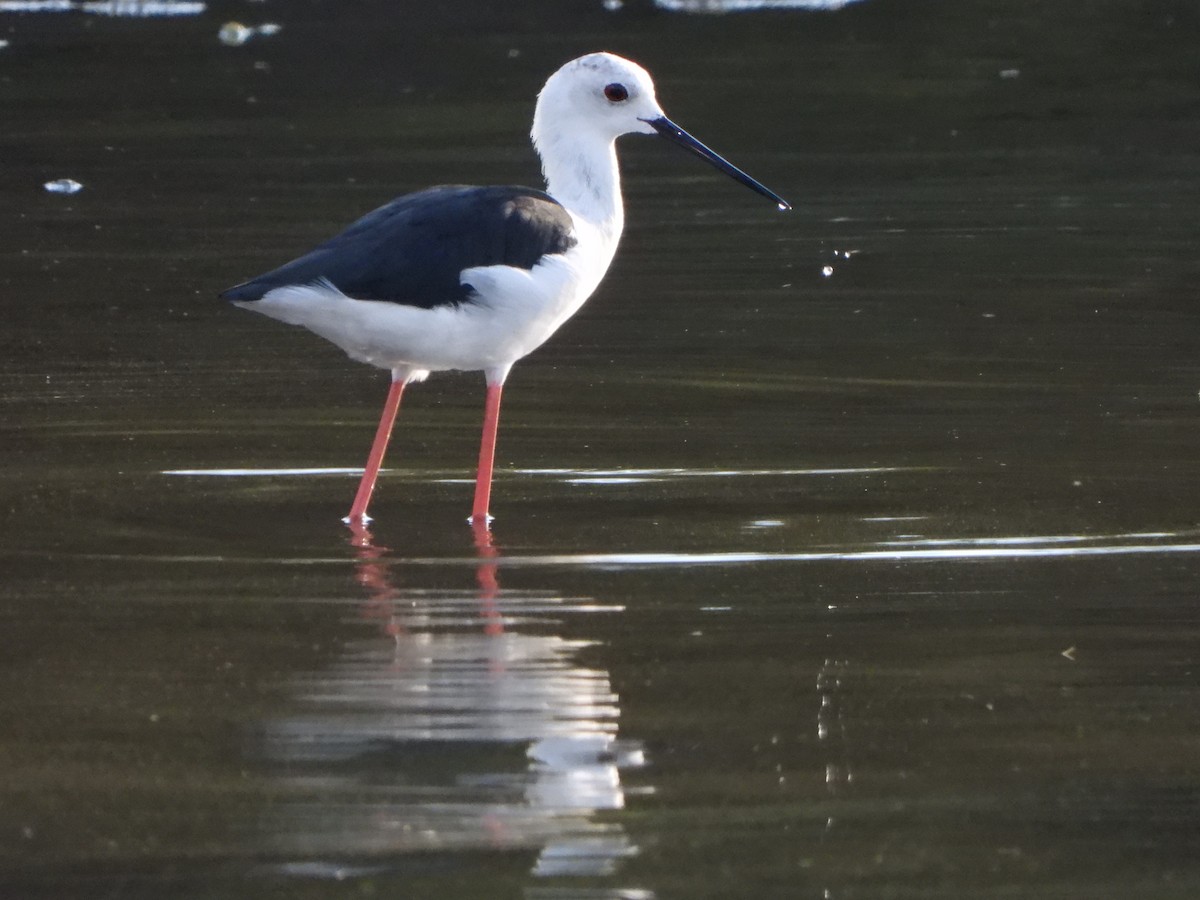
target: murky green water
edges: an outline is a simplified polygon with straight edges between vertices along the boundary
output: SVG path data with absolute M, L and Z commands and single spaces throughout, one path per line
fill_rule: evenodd
M 1194 897 L 1200 890 L 1200 610 L 1198 212 L 1200 205 L 1200 20 L 1188 4 L 865 3 L 834 13 L 689 17 L 591 4 L 462 5 L 414 16 L 385 5 L 228 6 L 177 20 L 0 14 L 0 193 L 0 381 L 3 662 L 0 667 L 0 881 L 7 897 L 159 897 Z M 797 204 L 788 217 L 652 140 L 623 143 L 629 228 L 615 267 L 594 301 L 510 379 L 498 458 L 493 545 L 480 547 L 466 524 L 483 391 L 478 375 L 445 375 L 409 393 L 367 535 L 341 526 L 368 443 L 387 382 L 308 335 L 219 304 L 215 291 L 284 260 L 391 195 L 439 181 L 537 182 L 525 136 L 535 90 L 562 60 L 600 46 L 640 58 L 656 75 L 667 112 Z M 280 34 L 224 48 L 215 33 L 229 18 L 283 23 Z M 41 183 L 66 176 L 85 184 L 75 196 L 45 194 Z

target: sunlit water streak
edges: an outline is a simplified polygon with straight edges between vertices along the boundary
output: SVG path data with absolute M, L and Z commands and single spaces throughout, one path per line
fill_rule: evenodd
M 341 476 L 360 476 L 364 473 L 361 467 L 294 467 L 290 468 L 230 468 L 165 470 L 160 473 L 167 476 L 198 477 L 306 477 L 336 475 Z
M 1020 536 L 985 538 L 907 538 L 881 542 L 886 545 L 910 547 L 982 547 L 1080 543 L 1098 540 L 1095 536 L 1077 535 L 1043 535 L 1039 536 Z M 1176 533 L 1166 532 L 1144 532 L 1117 536 L 1112 539 L 1129 540 L 1164 540 L 1177 537 Z
M 576 566 L 597 568 L 716 565 L 738 565 L 763 563 L 843 561 L 858 562 L 882 561 L 886 562 L 955 561 L 1080 557 L 1089 556 L 1200 553 L 1200 543 L 1176 544 L 1117 544 L 1076 547 L 1050 546 L 1017 547 L 1007 546 L 904 549 L 887 549 L 797 552 L 742 552 L 678 553 L 664 552 L 556 555 L 512 557 L 500 561 L 503 566 Z M 411 564 L 431 564 L 436 560 L 414 559 L 405 561 Z
M 906 541 L 888 541 L 852 548 L 808 551 L 721 551 L 707 552 L 665 551 L 539 554 L 498 556 L 493 563 L 501 567 L 546 567 L 621 568 L 713 565 L 719 566 L 790 563 L 835 562 L 935 562 L 1042 559 L 1061 559 L 1112 556 L 1187 554 L 1200 552 L 1200 542 L 1168 540 L 1193 536 L 1181 533 L 1155 532 L 1092 536 L 1062 535 Z M 269 559 L 214 555 L 70 554 L 73 558 L 116 561 L 138 560 L 171 563 L 197 563 L 296 566 L 345 566 L 345 558 L 315 557 L 284 557 Z M 442 557 L 387 557 L 388 564 L 410 566 L 476 566 L 474 557 Z M 1160 537 L 1164 540 L 1157 543 L 1146 540 Z M 29 552 L 20 555 L 43 555 Z
M 866 467 L 810 469 L 686 469 L 682 468 L 634 469 L 630 468 L 610 469 L 515 469 L 515 475 L 550 475 L 559 478 L 676 478 L 745 478 L 749 476 L 776 475 L 870 475 L 893 472 L 931 472 L 935 470 L 906 466 L 864 466 Z
M 548 476 L 564 483 L 578 485 L 620 485 L 663 482 L 678 479 L 713 479 L 755 477 L 810 477 L 856 475 L 865 475 L 932 470 L 909 467 L 844 467 L 837 468 L 779 469 L 703 469 L 668 468 L 577 469 L 517 469 L 513 474 L 531 476 Z
M 545 477 L 568 484 L 616 485 L 686 479 L 757 477 L 811 477 L 945 471 L 933 468 L 880 466 L 874 467 L 814 468 L 800 469 L 712 469 L 659 468 L 584 469 L 552 468 L 513 470 L 507 474 L 514 476 Z M 175 477 L 293 477 L 362 476 L 362 467 L 233 467 L 227 468 L 162 470 L 160 474 Z M 412 470 L 383 468 L 380 473 L 394 474 L 441 483 L 474 483 L 472 478 L 443 476 L 426 470 L 418 473 Z M 503 479 L 505 472 L 496 473 Z
M 59 13 L 80 11 L 96 15 L 139 18 L 194 16 L 204 13 L 207 8 L 206 2 L 191 2 L 187 0 L 79 0 L 0 0 L 0 13 Z
M 665 11 L 693 14 L 719 14 L 768 10 L 798 10 L 835 11 L 862 0 L 654 0 L 654 5 Z

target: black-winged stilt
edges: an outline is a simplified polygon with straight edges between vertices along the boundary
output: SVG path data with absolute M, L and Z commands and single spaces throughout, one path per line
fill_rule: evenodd
M 790 204 L 669 121 L 658 104 L 650 75 L 639 65 L 610 53 L 594 53 L 571 61 L 552 74 L 538 96 L 531 134 L 547 183 L 547 193 L 527 187 L 439 186 L 398 198 L 367 215 L 304 256 L 222 293 L 222 298 L 290 324 L 301 325 L 340 346 L 351 358 L 391 370 L 392 382 L 369 457 L 347 521 L 363 523 L 405 386 L 442 370 L 483 370 L 487 391 L 472 516 L 473 522 L 487 524 L 501 390 L 511 366 L 546 341 L 590 296 L 610 266 L 624 221 L 615 139 L 626 133 L 660 134 L 787 210 Z

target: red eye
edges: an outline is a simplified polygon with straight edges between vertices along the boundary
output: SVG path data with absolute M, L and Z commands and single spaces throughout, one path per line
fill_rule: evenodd
M 628 99 L 629 93 L 627 89 L 624 85 L 618 83 L 614 83 L 606 86 L 603 91 L 606 98 L 610 101 L 615 103 L 624 101 Z

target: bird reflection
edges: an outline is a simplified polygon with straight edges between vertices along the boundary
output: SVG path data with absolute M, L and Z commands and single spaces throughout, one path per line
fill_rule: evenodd
M 597 811 L 623 808 L 622 770 L 644 764 L 639 746 L 617 738 L 618 701 L 606 671 L 583 667 L 576 657 L 590 642 L 553 635 L 551 626 L 585 604 L 549 591 L 501 590 L 498 571 L 502 555 L 485 526 L 473 530 L 474 586 L 461 591 L 401 582 L 400 566 L 362 523 L 350 527 L 356 580 L 367 596 L 355 601 L 370 632 L 344 644 L 337 660 L 325 669 L 291 679 L 285 713 L 263 725 L 261 750 L 286 790 L 263 824 L 290 871 L 336 855 L 388 865 L 388 858 L 435 851 L 509 850 L 535 853 L 533 875 L 605 875 L 636 850 L 618 823 L 594 821 Z M 461 567 L 409 567 L 402 575 L 409 583 L 432 572 L 462 572 Z
M 479 589 L 480 613 L 485 619 L 485 633 L 494 635 L 502 632 L 503 627 L 497 604 L 499 589 L 496 560 L 498 556 L 498 552 L 493 543 L 492 534 L 486 519 L 473 518 L 471 524 L 475 547 L 480 560 L 476 570 L 476 579 Z

